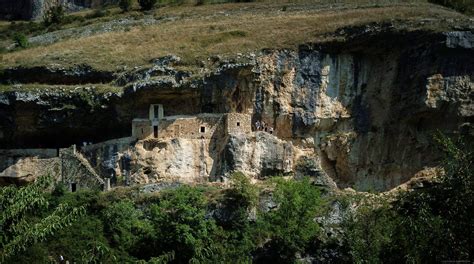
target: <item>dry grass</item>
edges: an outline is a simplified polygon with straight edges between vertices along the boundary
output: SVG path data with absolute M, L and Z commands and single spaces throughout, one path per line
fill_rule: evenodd
M 390 7 L 329 10 L 275 11 L 272 7 L 261 3 L 254 3 L 246 5 L 228 4 L 197 7 L 188 6 L 163 8 L 156 11 L 156 15 L 181 16 L 176 21 L 150 26 L 140 26 L 132 28 L 126 32 L 113 32 L 80 39 L 67 40 L 48 46 L 39 47 L 3 54 L 2 66 L 58 64 L 65 65 L 85 63 L 97 68 L 112 70 L 125 65 L 130 66 L 142 65 L 157 57 L 170 54 L 175 54 L 182 57 L 191 64 L 214 54 L 229 55 L 254 51 L 264 48 L 293 48 L 299 44 L 320 41 L 322 34 L 331 32 L 340 27 L 378 21 L 385 21 L 394 19 L 411 20 L 430 18 L 463 18 L 460 14 L 428 4 L 388 6 Z

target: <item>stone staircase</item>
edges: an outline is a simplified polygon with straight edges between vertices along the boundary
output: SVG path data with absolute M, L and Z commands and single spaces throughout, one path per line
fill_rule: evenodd
M 79 187 L 83 188 L 96 189 L 103 189 L 105 185 L 105 180 L 101 178 L 90 164 L 89 162 L 80 152 L 76 151 L 75 146 L 65 149 L 60 150 L 61 165 L 61 169 L 62 181 L 68 184 L 71 183 L 76 183 Z
M 75 158 L 80 162 L 82 166 L 84 166 L 87 171 L 93 176 L 97 179 L 96 180 L 102 184 L 105 184 L 105 181 L 98 175 L 94 169 L 90 164 L 88 160 L 84 157 L 82 153 L 76 151 L 74 154 Z

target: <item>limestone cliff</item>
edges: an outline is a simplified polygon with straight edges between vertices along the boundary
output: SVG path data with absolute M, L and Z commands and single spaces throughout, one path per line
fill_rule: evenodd
M 67 11 L 76 11 L 86 7 L 98 7 L 102 5 L 107 4 L 115 3 L 118 1 L 110 0 L 0 0 L 0 18 L 29 20 L 36 19 L 41 19 L 47 10 L 53 6 L 60 4 L 64 6 Z
M 432 133 L 438 130 L 449 134 L 460 133 L 473 136 L 474 38 L 473 27 L 446 33 L 395 30 L 390 24 L 341 29 L 337 34 L 344 34 L 345 40 L 303 45 L 297 50 L 266 50 L 234 60 L 212 58 L 202 65 L 201 75 L 178 70 L 179 58 L 167 57 L 155 60 L 152 66 L 125 72 L 106 73 L 83 67 L 67 69 L 43 68 L 40 75 L 17 74 L 28 69 L 13 69 L 3 72 L 2 81 L 15 83 L 21 77 L 21 83 L 39 83 L 67 88 L 29 90 L 15 89 L 0 93 L 0 148 L 61 148 L 84 142 L 94 142 L 81 150 L 101 177 L 112 177 L 115 184 L 173 181 L 187 182 L 224 180 L 233 170 L 242 171 L 258 180 L 273 175 L 310 175 L 321 183 L 364 190 L 386 190 L 406 182 L 418 172 L 436 165 L 439 158 L 431 139 Z M 163 104 L 164 116 L 237 113 L 248 115 L 254 128 L 250 133 L 221 133 L 209 138 L 173 136 L 154 140 L 130 138 L 132 119 L 147 118 L 150 104 Z M 118 87 L 124 87 L 122 91 L 97 92 L 93 87 L 112 81 Z M 256 131 L 256 121 L 266 123 L 274 132 Z

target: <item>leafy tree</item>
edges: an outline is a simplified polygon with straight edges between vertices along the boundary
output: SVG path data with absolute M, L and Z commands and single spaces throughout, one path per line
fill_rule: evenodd
M 222 222 L 220 223 L 224 228 L 229 229 L 245 229 L 249 223 L 248 219 L 250 211 L 256 204 L 258 197 L 257 188 L 251 184 L 249 179 L 241 172 L 237 172 L 232 175 L 231 180 L 231 187 L 225 191 L 222 203 L 225 209 L 228 214 L 226 222 Z
M 375 204 L 369 200 L 362 200 L 356 211 L 345 221 L 345 234 L 347 243 L 349 244 L 350 254 L 354 263 L 383 263 L 383 251 L 390 245 L 395 223 L 393 220 L 394 212 L 390 209 L 389 204 L 383 201 L 376 201 L 379 203 Z
M 460 137 L 453 139 L 439 133 L 434 137 L 445 157 L 441 163 L 445 173 L 439 177 L 438 182 L 431 186 L 410 192 L 403 193 L 398 202 L 394 205 L 395 209 L 400 216 L 400 223 L 395 231 L 400 235 L 394 243 L 394 247 L 403 252 L 405 257 L 404 261 L 415 262 L 438 262 L 455 259 L 460 260 L 474 260 L 474 209 L 474 156 L 472 139 Z M 403 243 L 403 239 L 409 237 L 417 245 L 407 245 Z
M 41 177 L 35 183 L 19 188 L 11 186 L 0 188 L 0 257 L 2 262 L 23 251 L 32 244 L 43 241 L 55 233 L 76 221 L 80 216 L 84 214 L 84 207 L 73 208 L 67 204 L 60 204 L 48 212 L 49 203 L 45 192 L 52 184 L 52 177 Z
M 157 251 L 153 257 L 165 256 L 174 254 L 176 262 L 180 263 L 191 262 L 189 263 L 206 262 L 214 255 L 215 248 L 213 237 L 217 230 L 217 227 L 212 219 L 207 219 L 206 214 L 206 201 L 202 193 L 197 189 L 187 186 L 183 186 L 173 191 L 165 193 L 159 203 L 151 205 L 149 211 L 149 217 L 155 228 L 155 236 L 152 247 Z
M 113 246 L 121 251 L 127 252 L 131 250 L 133 246 L 137 244 L 141 237 L 146 235 L 146 233 L 150 231 L 151 227 L 147 221 L 142 220 L 143 213 L 139 210 L 135 208 L 133 202 L 130 200 L 124 200 L 113 204 L 104 210 L 103 215 L 103 221 L 105 224 L 105 230 L 107 235 L 110 239 Z
M 60 24 L 64 21 L 65 15 L 65 11 L 63 5 L 55 5 L 57 6 L 53 6 L 46 11 L 43 21 L 46 26 L 49 26 L 55 24 Z
M 258 198 L 258 190 L 242 172 L 235 172 L 231 178 L 231 187 L 224 192 L 224 196 L 220 202 L 223 206 L 222 210 L 226 213 L 224 219 L 217 218 L 217 223 L 224 228 L 223 238 L 226 246 L 221 248 L 219 260 L 224 262 L 245 263 L 250 261 L 252 257 L 251 253 L 256 247 L 255 242 L 254 221 L 249 218 L 251 212 L 256 206 Z
M 302 253 L 307 245 L 318 236 L 319 230 L 319 226 L 315 219 L 319 212 L 323 203 L 321 198 L 319 189 L 311 184 L 307 177 L 300 181 L 287 181 L 281 179 L 277 181 L 277 186 L 273 194 L 274 199 L 278 206 L 277 210 L 272 210 L 264 214 L 260 222 L 261 228 L 266 233 L 265 237 L 272 240 L 264 246 L 268 247 L 269 259 L 262 259 L 263 263 L 271 261 L 289 263 L 294 262 L 297 253 Z
M 451 139 L 439 133 L 435 138 L 445 157 L 442 163 L 445 173 L 432 183 L 423 188 L 401 193 L 391 205 L 365 206 L 359 208 L 345 230 L 347 241 L 350 247 L 354 262 L 363 263 L 438 263 L 448 260 L 472 260 L 474 256 L 474 205 L 474 189 L 473 164 L 474 160 L 472 143 L 472 139 Z

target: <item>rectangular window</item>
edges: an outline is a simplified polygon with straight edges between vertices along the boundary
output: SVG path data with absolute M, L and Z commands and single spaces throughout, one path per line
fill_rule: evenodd
M 158 119 L 159 111 L 159 106 L 158 105 L 154 105 L 154 118 L 157 119 Z
M 240 122 L 237 122 L 237 126 L 240 127 Z
M 158 126 L 153 126 L 154 133 L 153 131 L 154 135 L 154 138 L 158 138 Z
M 200 131 L 201 133 L 205 133 L 205 127 L 203 126 L 201 126 Z
M 77 187 L 76 183 L 71 183 L 71 192 L 76 192 L 77 188 Z

